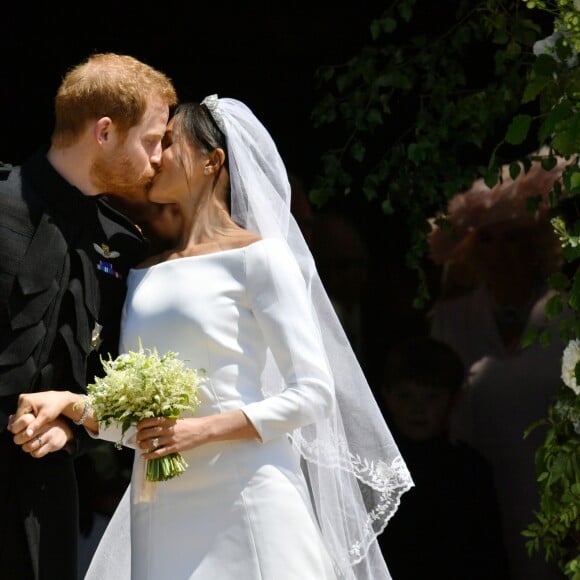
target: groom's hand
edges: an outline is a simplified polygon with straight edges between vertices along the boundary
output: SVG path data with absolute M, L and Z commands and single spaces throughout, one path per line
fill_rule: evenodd
M 34 423 L 35 419 L 34 415 L 28 413 L 21 415 L 17 420 L 14 416 L 10 418 L 9 429 L 13 434 L 13 439 L 14 443 L 21 446 L 22 450 L 28 453 L 35 458 L 40 458 L 52 452 L 59 451 L 67 446 L 68 443 L 74 440 L 74 434 L 70 425 L 66 419 L 62 418 L 58 418 L 53 421 L 46 423 L 37 431 L 31 432 L 29 426 Z

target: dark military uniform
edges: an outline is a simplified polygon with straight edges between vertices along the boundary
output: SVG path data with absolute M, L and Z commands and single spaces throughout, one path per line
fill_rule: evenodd
M 76 579 L 77 559 L 78 501 L 72 454 L 64 450 L 35 460 L 14 444 L 6 426 L 9 415 L 15 412 L 19 393 L 59 389 L 83 392 L 88 382 L 101 372 L 100 356 L 117 355 L 121 312 L 125 291 L 125 280 L 128 270 L 147 255 L 147 243 L 136 226 L 110 206 L 102 196 L 86 196 L 62 178 L 52 167 L 43 150 L 23 165 L 0 175 L 0 578 L 56 580 Z M 82 428 L 76 428 L 78 451 L 90 440 Z

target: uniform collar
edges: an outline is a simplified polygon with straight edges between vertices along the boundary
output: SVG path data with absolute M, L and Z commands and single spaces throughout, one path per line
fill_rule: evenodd
M 47 155 L 48 148 L 43 148 L 35 153 L 22 167 L 23 180 L 32 183 L 32 191 L 41 198 L 46 205 L 63 216 L 77 221 L 94 214 L 95 210 L 97 197 L 84 195 L 79 189 L 71 184 L 58 173 L 48 160 Z

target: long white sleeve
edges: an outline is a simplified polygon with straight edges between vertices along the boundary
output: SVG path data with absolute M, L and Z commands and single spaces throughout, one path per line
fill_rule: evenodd
M 262 401 L 250 403 L 242 408 L 264 441 L 292 431 L 293 429 L 307 425 L 325 416 L 333 404 L 334 394 L 332 381 L 324 353 L 319 329 L 311 311 L 304 280 L 293 257 L 284 246 L 275 240 L 268 240 L 267 244 L 261 244 L 247 254 L 246 268 L 248 295 L 251 307 L 284 380 L 283 391 Z M 267 390 L 272 385 L 264 385 Z

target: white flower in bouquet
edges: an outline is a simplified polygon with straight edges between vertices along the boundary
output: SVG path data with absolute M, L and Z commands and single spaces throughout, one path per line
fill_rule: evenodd
M 122 435 L 131 425 L 135 425 L 142 419 L 156 417 L 178 418 L 183 412 L 189 411 L 193 413 L 199 404 L 199 386 L 204 379 L 205 371 L 188 368 L 175 352 L 167 352 L 160 357 L 156 349 L 144 349 L 140 343 L 138 351 L 131 351 L 120 355 L 115 359 L 102 360 L 105 373 L 104 377 L 96 377 L 94 383 L 87 386 L 88 402 L 92 406 L 95 417 L 107 426 L 113 421 L 122 424 Z M 188 465 L 180 453 L 173 453 L 163 457 L 147 460 L 146 479 L 150 481 L 162 481 L 170 479 L 184 472 Z
M 561 377 L 565 385 L 574 391 L 576 395 L 580 395 L 580 385 L 577 383 L 575 370 L 577 364 L 580 360 L 580 340 L 574 339 L 569 342 L 563 353 Z

